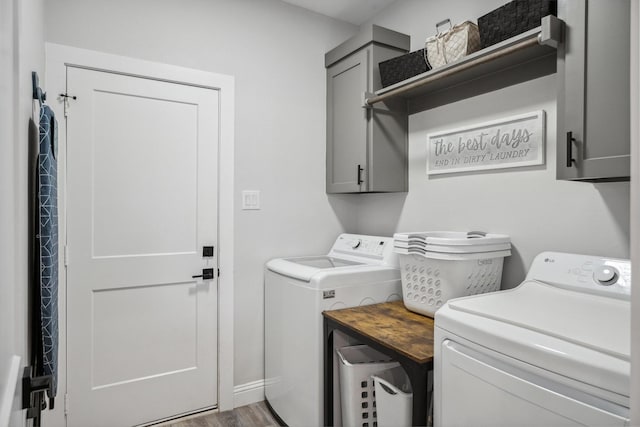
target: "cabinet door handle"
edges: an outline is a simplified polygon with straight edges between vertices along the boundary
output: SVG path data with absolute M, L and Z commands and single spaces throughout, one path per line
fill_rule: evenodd
M 566 167 L 571 168 L 575 162 L 576 162 L 572 154 L 573 148 L 573 144 L 576 140 L 572 135 L 572 131 L 568 131 L 567 133 L 566 144 Z
M 362 173 L 363 169 L 359 163 L 357 166 L 357 185 L 361 185 L 363 182 L 362 177 Z

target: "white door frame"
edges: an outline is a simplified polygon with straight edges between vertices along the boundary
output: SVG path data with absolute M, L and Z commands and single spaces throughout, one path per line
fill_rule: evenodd
M 46 43 L 46 72 L 47 102 L 53 109 L 58 119 L 59 161 L 58 170 L 65 174 L 59 177 L 59 195 L 60 249 L 64 248 L 66 236 L 66 123 L 64 119 L 64 103 L 59 95 L 66 92 L 66 67 L 71 66 L 134 76 L 218 90 L 220 95 L 220 117 L 218 159 L 219 164 L 218 197 L 218 258 L 221 274 L 218 280 L 218 410 L 223 411 L 233 409 L 234 340 L 233 336 L 234 276 L 234 146 L 234 77 L 170 65 L 50 43 Z M 67 388 L 66 373 L 66 271 L 64 267 L 64 257 L 60 257 L 60 269 L 59 310 L 60 314 L 59 395 L 61 399 L 66 393 Z M 60 404 L 51 415 L 49 421 L 53 426 L 64 426 L 64 404 Z M 68 111 L 73 114 L 73 100 Z
M 640 219 L 640 153 L 640 126 L 637 119 L 640 114 L 640 5 L 638 1 L 631 1 L 631 42 L 630 46 L 631 68 L 630 102 L 631 144 L 631 222 L 630 226 L 631 230 L 632 291 L 631 296 L 631 389 L 631 426 L 640 425 L 640 338 L 637 325 L 640 318 L 640 279 Z

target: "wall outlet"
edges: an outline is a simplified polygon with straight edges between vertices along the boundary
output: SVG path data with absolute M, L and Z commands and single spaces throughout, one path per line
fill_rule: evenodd
M 252 190 L 246 190 L 242 192 L 242 210 L 260 210 L 260 191 Z

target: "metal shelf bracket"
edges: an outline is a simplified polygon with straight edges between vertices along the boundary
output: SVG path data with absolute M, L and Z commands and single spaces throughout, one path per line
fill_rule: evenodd
M 563 21 L 550 14 L 549 16 L 542 18 L 540 32 L 538 36 L 538 42 L 542 45 L 546 45 L 557 49 L 559 45 L 563 40 Z
M 369 103 L 369 99 L 375 97 L 375 94 L 371 92 L 365 91 L 362 94 L 362 107 L 365 108 L 369 109 L 373 108 L 373 104 Z

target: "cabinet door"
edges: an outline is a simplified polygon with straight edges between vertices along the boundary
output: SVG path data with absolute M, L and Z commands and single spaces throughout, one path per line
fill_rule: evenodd
M 565 44 L 561 51 L 558 70 L 561 85 L 558 107 L 558 161 L 557 174 L 559 179 L 594 181 L 611 180 L 628 180 L 630 173 L 630 23 L 630 0 L 564 0 L 559 3 L 559 14 L 566 24 Z M 564 50 L 564 62 L 561 58 Z
M 362 107 L 363 93 L 368 89 L 369 63 L 370 49 L 364 49 L 359 51 L 330 67 L 327 71 L 327 161 L 326 187 L 327 193 L 349 193 L 366 191 L 367 131 L 367 109 Z

